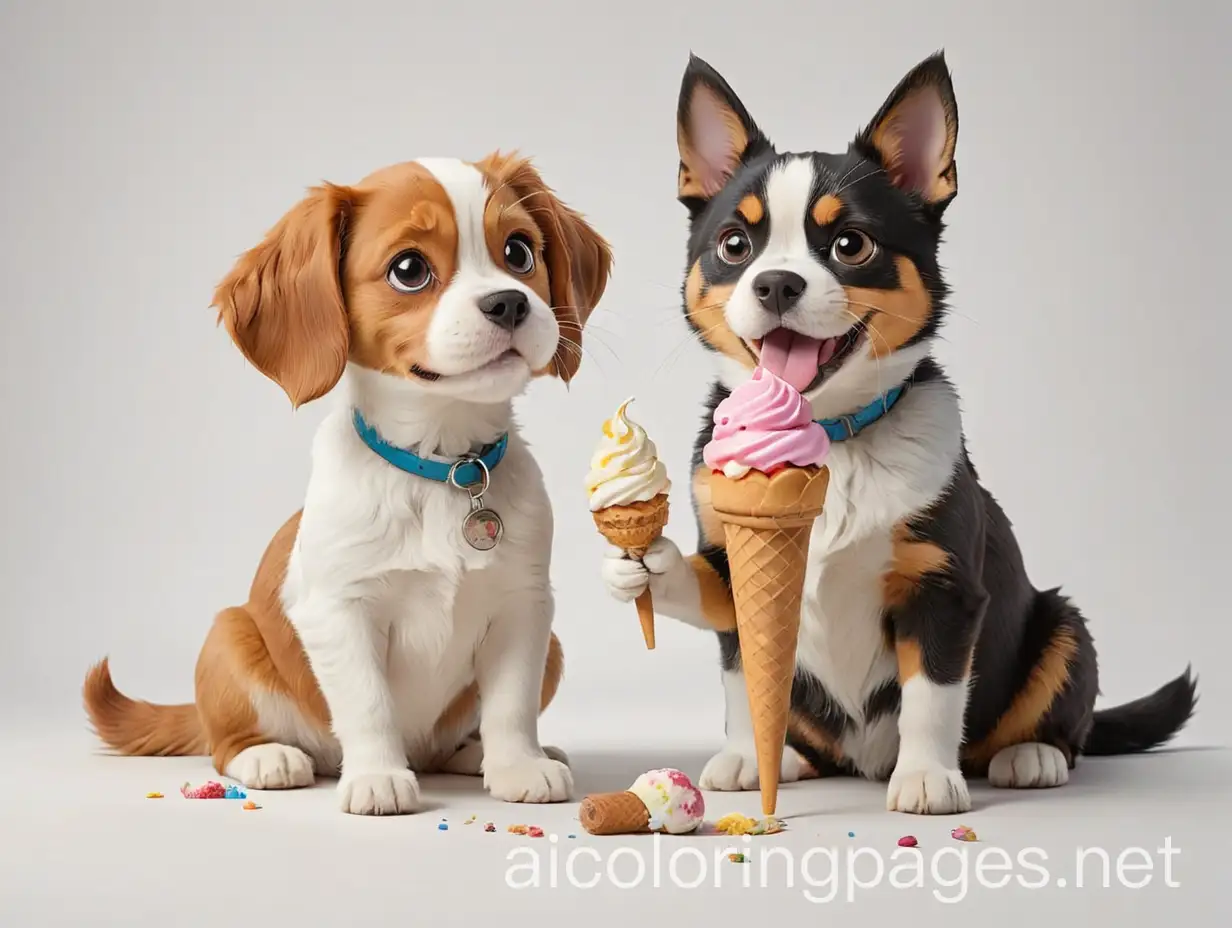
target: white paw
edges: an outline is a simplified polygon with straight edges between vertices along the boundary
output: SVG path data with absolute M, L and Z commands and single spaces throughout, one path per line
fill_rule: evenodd
M 970 811 L 971 803 L 967 786 L 960 771 L 936 764 L 924 767 L 896 768 L 891 777 L 887 797 L 887 810 L 907 813 L 941 815 Z
M 676 544 L 668 538 L 660 536 L 649 547 L 645 553 L 642 562 L 647 570 L 651 575 L 651 583 L 654 584 L 656 578 L 667 576 L 684 565 L 684 557 Z
M 992 786 L 1006 788 L 1049 788 L 1063 785 L 1068 781 L 1069 769 L 1064 755 L 1056 746 L 1039 743 L 1021 743 L 1003 749 L 994 756 L 988 771 L 988 781 Z
M 275 743 L 266 743 L 249 747 L 239 752 L 226 767 L 225 775 L 252 789 L 285 789 L 311 786 L 314 781 L 313 762 L 307 754 L 298 748 Z
M 443 772 L 466 776 L 477 776 L 482 773 L 483 753 L 482 741 L 475 739 L 467 742 L 452 755 L 445 763 L 442 768 Z
M 338 787 L 340 806 L 344 812 L 360 815 L 394 815 L 415 813 L 420 807 L 420 793 L 416 777 L 409 769 L 353 774 L 344 773 Z
M 562 762 L 549 756 L 521 758 L 512 762 L 488 767 L 484 772 L 485 786 L 493 797 L 508 802 L 544 803 L 567 801 L 573 790 L 572 775 L 568 767 Z
M 631 602 L 645 591 L 649 583 L 649 574 L 642 562 L 626 557 L 623 550 L 611 545 L 606 551 L 602 567 L 602 577 L 610 595 L 622 602 Z
M 759 787 L 758 767 L 755 750 L 752 746 L 740 747 L 729 745 L 708 761 L 701 774 L 698 785 L 702 790 L 729 791 L 754 790 Z M 780 783 L 794 782 L 799 779 L 803 763 L 796 751 L 789 746 L 785 746 L 780 771 Z

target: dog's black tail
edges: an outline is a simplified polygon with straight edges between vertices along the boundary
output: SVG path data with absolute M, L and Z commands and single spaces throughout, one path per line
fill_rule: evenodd
M 1196 681 L 1188 667 L 1183 674 L 1147 696 L 1119 706 L 1095 712 L 1093 726 L 1083 750 L 1084 754 L 1094 756 L 1120 755 L 1143 752 L 1167 742 L 1191 719 L 1196 705 Z

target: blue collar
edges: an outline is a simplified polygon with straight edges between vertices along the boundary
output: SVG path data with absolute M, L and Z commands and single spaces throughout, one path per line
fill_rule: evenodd
M 816 420 L 827 433 L 831 441 L 837 442 L 852 438 L 866 427 L 884 416 L 901 397 L 906 389 L 905 384 L 895 387 L 855 413 L 828 419 Z
M 483 469 L 470 458 L 462 458 L 454 462 L 434 460 L 422 457 L 409 450 L 388 443 L 367 423 L 359 411 L 355 410 L 353 414 L 353 424 L 358 435 L 373 452 L 395 467 L 405 472 L 439 482 L 452 482 L 461 487 L 480 485 L 486 486 L 484 467 L 490 474 L 505 456 L 508 443 L 507 433 L 477 455 L 475 460 L 483 464 Z

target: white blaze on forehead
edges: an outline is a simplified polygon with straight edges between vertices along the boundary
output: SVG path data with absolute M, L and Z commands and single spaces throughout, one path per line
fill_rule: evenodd
M 484 224 L 484 212 L 490 194 L 485 175 L 473 165 L 458 159 L 446 158 L 423 158 L 416 161 L 432 174 L 445 191 L 452 205 L 458 227 L 458 250 L 456 267 L 460 271 L 492 272 L 497 270 L 487 246 Z
M 793 158 L 773 168 L 768 177 L 765 192 L 770 234 L 762 256 L 769 258 L 789 256 L 809 257 L 809 250 L 805 230 L 815 178 L 811 158 Z

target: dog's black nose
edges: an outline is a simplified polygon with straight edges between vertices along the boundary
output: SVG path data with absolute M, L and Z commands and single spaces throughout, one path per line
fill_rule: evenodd
M 523 322 L 529 314 L 529 304 L 525 294 L 517 290 L 503 290 L 489 294 L 478 301 L 478 307 L 493 323 L 511 331 Z
M 771 270 L 759 273 L 753 280 L 753 288 L 755 296 L 764 308 L 781 316 L 794 306 L 806 288 L 806 281 L 800 274 L 784 270 Z

